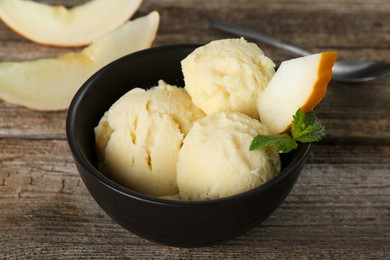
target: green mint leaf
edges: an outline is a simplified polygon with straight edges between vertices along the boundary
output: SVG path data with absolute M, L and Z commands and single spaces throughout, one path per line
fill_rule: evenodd
M 263 148 L 270 146 L 275 147 L 279 153 L 287 153 L 298 147 L 297 142 L 305 143 L 309 143 L 318 141 L 322 139 L 326 134 L 325 127 L 320 121 L 313 110 L 306 114 L 299 108 L 293 118 L 291 129 L 291 133 L 292 137 L 286 133 L 282 135 L 261 135 L 257 136 L 253 139 L 249 149 L 250 151 Z
M 320 121 L 317 117 L 315 112 L 313 110 L 306 114 L 299 108 L 294 116 L 291 129 L 291 133 L 294 140 L 304 143 L 309 143 L 318 141 L 322 139 L 326 134 L 325 127 Z
M 287 153 L 294 149 L 296 149 L 298 145 L 291 137 L 291 136 L 287 134 L 282 134 L 284 135 L 259 135 L 254 138 L 251 143 L 249 150 L 254 150 L 264 148 L 269 146 L 273 146 L 280 153 Z

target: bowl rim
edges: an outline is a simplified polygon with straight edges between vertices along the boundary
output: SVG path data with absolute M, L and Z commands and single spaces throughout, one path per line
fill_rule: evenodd
M 168 50 L 191 48 L 195 49 L 202 44 L 173 44 L 153 47 L 132 53 L 124 56 L 106 65 L 94 73 L 79 89 L 74 96 L 68 109 L 66 120 L 66 133 L 68 144 L 73 155 L 74 160 L 89 174 L 90 174 L 102 184 L 115 192 L 138 201 L 161 205 L 181 206 L 196 205 L 214 205 L 228 201 L 231 202 L 240 200 L 246 197 L 250 197 L 269 189 L 273 186 L 277 185 L 282 182 L 291 175 L 296 166 L 304 163 L 311 146 L 311 144 L 299 144 L 297 153 L 286 167 L 274 178 L 268 182 L 248 191 L 226 197 L 202 201 L 196 201 L 174 200 L 159 197 L 155 197 L 131 190 L 113 181 L 100 172 L 84 155 L 76 141 L 75 134 L 75 128 L 77 115 L 77 111 L 84 97 L 89 91 L 102 74 L 105 74 L 111 70 L 115 69 L 119 64 L 147 55 L 152 55 L 157 52 Z

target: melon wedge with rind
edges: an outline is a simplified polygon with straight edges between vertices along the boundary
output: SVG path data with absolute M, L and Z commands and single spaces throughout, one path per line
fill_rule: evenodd
M 257 102 L 257 106 L 260 117 L 260 121 L 268 127 L 271 134 L 278 134 L 290 131 L 293 116 L 300 107 L 306 113 L 313 109 L 324 97 L 327 90 L 328 84 L 332 77 L 332 68 L 336 60 L 337 52 L 324 52 L 294 59 L 283 61 L 278 69 L 268 84 L 266 88 L 258 98 Z
M 150 47 L 155 39 L 159 24 L 159 13 L 155 11 L 147 15 L 128 22 L 111 32 L 95 41 L 88 47 L 79 52 L 72 52 L 56 58 L 19 62 L 4 62 L 0 63 L 0 99 L 12 103 L 37 110 L 63 110 L 67 109 L 74 95 L 84 82 L 98 70 L 109 63 L 125 55 Z
M 29 0 L 0 0 L 0 18 L 13 30 L 24 37 L 34 42 L 47 45 L 64 46 L 81 46 L 89 44 L 98 38 L 115 29 L 130 19 L 137 10 L 142 2 L 142 0 L 93 0 L 69 9 L 61 5 L 50 5 Z

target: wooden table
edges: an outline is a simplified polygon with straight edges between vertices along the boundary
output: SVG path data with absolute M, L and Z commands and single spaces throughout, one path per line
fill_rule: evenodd
M 190 249 L 161 246 L 142 239 L 123 229 L 109 218 L 97 205 L 87 191 L 76 170 L 68 146 L 65 133 L 65 123 L 66 111 L 56 112 L 42 112 L 34 111 L 0 101 L 0 258 L 77 258 L 133 258 L 140 259 L 161 258 L 172 259 L 197 258 L 334 259 L 390 259 L 390 77 L 362 84 L 345 84 L 334 82 L 330 85 L 327 96 L 317 109 L 318 114 L 327 127 L 328 135 L 324 141 L 313 146 L 307 163 L 300 178 L 289 196 L 270 218 L 251 232 L 221 245 Z M 161 24 L 154 46 L 181 43 L 206 43 L 214 39 L 227 38 L 233 36 L 210 29 L 209 20 L 216 18 L 254 27 L 314 52 L 329 49 L 338 49 L 340 59 L 369 59 L 390 61 L 390 2 L 386 0 L 329 0 L 325 1 L 219 0 L 200 1 L 190 0 L 145 0 L 136 15 L 140 16 L 156 9 L 161 13 Z M 0 61 L 23 60 L 57 56 L 72 50 L 38 45 L 25 40 L 0 23 Z M 285 52 L 265 45 L 258 44 L 276 63 L 294 56 Z M 47 0 L 42 2 L 72 6 L 86 0 Z

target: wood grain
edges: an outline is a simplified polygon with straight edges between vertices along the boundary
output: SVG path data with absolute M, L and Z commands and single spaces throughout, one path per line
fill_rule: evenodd
M 299 180 L 286 200 L 268 220 L 248 233 L 224 244 L 201 248 L 179 248 L 162 246 L 142 239 L 125 230 L 114 222 L 99 208 L 86 189 L 77 172 L 68 147 L 65 130 L 66 111 L 52 112 L 34 111 L 0 101 L 0 259 L 120 258 L 147 259 L 249 259 L 390 259 L 390 77 L 379 80 L 362 84 L 331 83 L 326 98 L 317 109 L 318 114 L 327 127 L 328 137 L 320 143 L 313 145 L 306 165 Z M 340 59 L 373 59 L 390 61 L 390 2 L 385 0 L 310 1 L 306 0 L 288 1 L 213 0 L 207 1 L 183 0 L 144 0 L 136 16 L 140 16 L 157 9 L 161 15 L 161 23 L 155 45 L 186 43 L 202 43 L 233 36 L 213 30 L 208 23 L 214 18 L 254 27 L 314 52 L 326 49 L 338 49 Z M 36 45 L 16 34 L 0 22 L 0 62 L 29 60 L 57 56 L 76 49 Z M 258 44 L 276 63 L 295 56 L 266 45 Z M 80 0 L 45 0 L 40 3 L 63 4 L 70 7 L 88 1 Z

